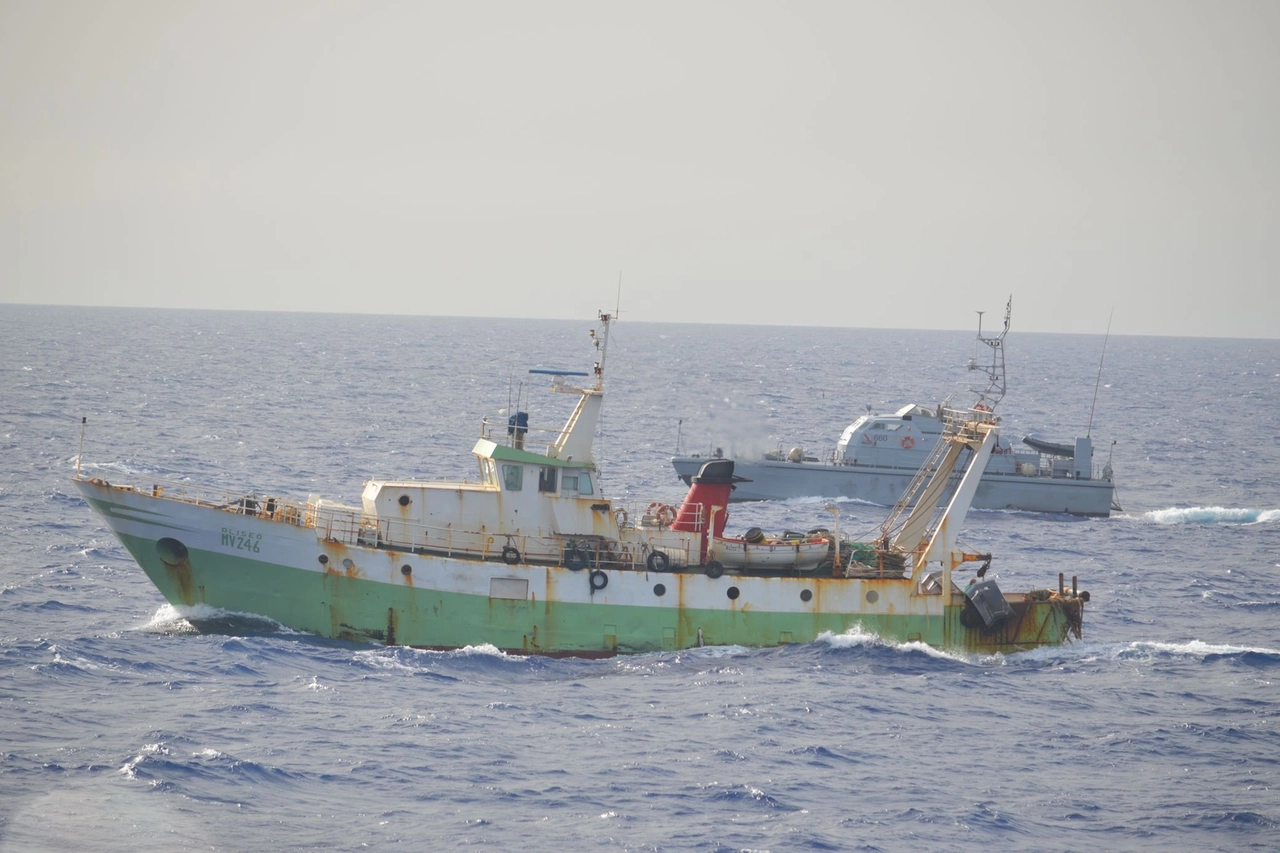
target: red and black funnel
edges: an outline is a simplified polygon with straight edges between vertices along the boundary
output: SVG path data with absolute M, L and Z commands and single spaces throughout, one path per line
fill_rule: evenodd
M 690 489 L 677 514 L 671 530 L 703 533 L 703 551 L 706 546 L 706 529 L 709 519 L 712 527 L 710 534 L 716 537 L 722 536 L 728 516 L 727 509 L 731 492 L 735 483 L 749 479 L 733 475 L 734 463 L 733 459 L 713 459 L 703 464 L 697 475 L 692 478 Z M 713 517 L 712 508 L 717 508 Z

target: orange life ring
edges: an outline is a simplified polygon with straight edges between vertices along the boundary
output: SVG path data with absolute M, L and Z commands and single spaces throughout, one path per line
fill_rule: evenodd
M 650 504 L 646 510 L 646 515 L 652 516 L 660 527 L 667 527 L 676 519 L 676 510 L 669 505 L 654 502 Z
M 915 441 L 913 437 L 908 435 L 901 438 L 901 446 L 905 449 L 910 449 L 914 447 Z

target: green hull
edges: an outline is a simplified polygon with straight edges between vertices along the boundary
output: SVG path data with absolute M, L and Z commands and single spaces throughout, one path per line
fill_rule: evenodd
M 710 582 L 700 574 L 657 574 L 628 571 L 610 572 L 614 587 L 644 585 L 649 601 L 610 604 L 602 594 L 583 601 L 511 599 L 371 580 L 352 573 L 294 568 L 220 552 L 192 550 L 178 563 L 161 561 L 155 540 L 119 533 L 121 539 L 168 602 L 181 607 L 204 605 L 218 610 L 267 617 L 293 629 L 342 640 L 441 649 L 488 645 L 516 653 L 591 656 L 674 650 L 707 645 L 773 646 L 813 641 L 826 632 L 837 636 L 856 628 L 891 642 L 917 642 L 978 652 L 1014 652 L 1041 645 L 1061 643 L 1079 619 L 1080 602 L 1067 599 L 1033 602 L 1010 597 L 1017 617 L 993 632 L 981 629 L 958 595 L 932 613 L 826 612 L 812 607 L 802 612 L 735 605 L 726 597 L 721 607 L 681 606 L 693 586 Z M 820 602 L 826 589 L 850 584 L 845 578 L 769 578 L 771 598 L 797 600 L 806 589 Z M 561 583 L 589 584 L 589 574 L 557 568 L 503 567 L 499 571 L 509 575 L 557 573 Z M 888 594 L 904 580 L 862 582 Z M 720 581 L 725 590 L 748 584 L 750 579 L 726 577 Z M 497 568 L 495 563 L 473 563 L 476 572 Z M 653 591 L 660 585 L 666 588 L 661 597 Z

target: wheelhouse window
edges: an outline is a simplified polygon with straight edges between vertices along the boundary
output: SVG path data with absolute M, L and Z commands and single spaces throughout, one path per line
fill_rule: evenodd
M 522 488 L 523 472 L 523 465 L 506 464 L 502 466 L 504 486 L 507 491 L 520 491 Z
M 538 488 L 540 492 L 555 492 L 557 488 L 557 469 L 553 468 L 542 468 L 540 471 Z
M 561 490 L 562 494 L 574 496 L 581 495 L 593 495 L 593 489 L 590 474 L 585 471 L 579 471 L 575 473 L 566 472 L 561 478 Z

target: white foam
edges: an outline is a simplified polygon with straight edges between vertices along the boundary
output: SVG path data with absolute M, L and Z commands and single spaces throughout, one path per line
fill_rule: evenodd
M 139 630 L 155 630 L 170 627 L 179 622 L 186 622 L 186 616 L 178 612 L 177 608 L 170 604 L 164 604 L 153 614 L 149 622 L 142 626 Z
M 416 673 L 425 671 L 425 667 L 412 665 L 404 662 L 395 652 L 399 649 L 384 648 L 366 649 L 355 652 L 354 659 L 371 668 L 399 672 Z
M 145 744 L 139 753 L 123 765 L 118 772 L 129 779 L 136 779 L 136 768 L 150 756 L 161 755 L 168 755 L 172 753 L 164 743 Z
M 426 665 L 429 660 L 444 657 L 485 657 L 507 662 L 522 663 L 527 660 L 527 656 L 506 653 L 491 644 L 485 644 L 449 650 L 420 649 L 409 647 L 378 647 L 357 651 L 354 658 L 373 668 L 407 672 L 419 672 L 428 671 Z M 406 656 L 423 661 L 421 665 L 405 661 Z
M 263 626 L 273 633 L 306 636 L 306 632 L 296 631 L 264 615 L 221 609 L 204 604 L 177 606 L 170 604 L 163 604 L 152 616 L 149 622 L 137 629 L 143 631 L 194 631 L 193 622 L 220 620 L 241 620 Z
M 506 660 L 524 661 L 527 656 L 505 653 L 490 643 L 473 646 L 468 646 L 446 653 L 461 656 L 482 656 L 493 657 Z
M 1280 509 L 1271 509 L 1263 510 L 1247 508 L 1231 508 L 1216 506 L 1208 507 L 1174 508 L 1151 511 L 1135 517 L 1140 519 L 1164 525 L 1193 524 L 1215 524 L 1246 525 L 1276 522 L 1280 520 Z
M 1001 666 L 1015 661 L 1042 665 L 1105 660 L 1148 660 L 1164 655 L 1201 659 L 1213 655 L 1229 656 L 1250 653 L 1280 656 L 1280 649 L 1212 643 L 1196 640 L 1180 642 L 1136 641 L 1125 643 L 1067 643 L 1057 646 L 1048 645 L 1010 654 L 996 653 L 971 654 L 940 649 L 919 642 L 893 643 L 856 626 L 840 636 L 825 632 L 817 639 L 836 648 L 879 647 L 904 652 L 920 652 L 935 658 L 982 666 Z
M 1253 653 L 1280 656 L 1280 650 L 1261 647 L 1252 647 L 1209 643 L 1199 640 L 1191 640 L 1184 642 L 1135 641 L 1118 647 L 1113 657 L 1118 657 L 1123 655 L 1144 654 L 1150 656 L 1157 654 L 1165 654 L 1199 658 L 1203 658 L 1212 655 L 1234 655 Z
M 824 632 L 818 636 L 817 641 L 827 643 L 835 648 L 881 647 L 909 653 L 922 653 L 931 657 L 965 663 L 975 662 L 978 658 L 950 651 L 939 649 L 919 641 L 912 641 L 901 643 L 895 643 L 863 629 L 860 624 L 856 624 L 844 633 L 837 635 L 830 632 Z

